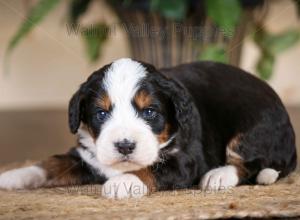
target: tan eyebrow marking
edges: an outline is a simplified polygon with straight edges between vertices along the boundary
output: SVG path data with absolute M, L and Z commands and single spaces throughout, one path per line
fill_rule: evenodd
M 106 94 L 105 94 L 100 97 L 96 99 L 96 105 L 102 109 L 106 111 L 109 111 L 111 107 L 111 101 L 108 95 Z
M 139 109 L 143 109 L 150 106 L 152 102 L 152 98 L 150 94 L 144 90 L 139 91 L 136 95 L 135 94 L 134 100 Z

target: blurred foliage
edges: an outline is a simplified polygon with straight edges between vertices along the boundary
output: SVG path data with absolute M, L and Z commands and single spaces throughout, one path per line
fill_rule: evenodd
M 234 33 L 234 31 L 239 22 L 241 17 L 241 13 L 242 9 L 239 0 L 205 0 L 205 5 L 207 16 L 224 32 L 224 36 L 230 38 L 234 35 L 226 33 Z M 228 54 L 227 56 L 226 49 L 228 48 L 224 45 L 213 44 L 215 45 L 208 45 L 201 51 L 200 60 L 210 60 L 225 63 L 229 62 Z
M 205 5 L 207 16 L 211 18 L 219 27 L 220 28 L 224 30 L 234 30 L 239 22 L 241 17 L 241 6 L 239 1 L 237 0 L 205 0 Z
M 262 79 L 267 80 L 271 78 L 273 72 L 275 60 L 275 56 L 271 54 L 264 52 L 261 55 L 261 56 L 256 65 L 256 70 L 258 71 L 259 75 Z
M 85 42 L 86 50 L 87 54 L 91 62 L 98 60 L 97 59 L 100 57 L 102 49 L 103 44 L 106 40 L 108 35 L 108 31 L 106 31 L 109 27 L 105 24 L 101 23 L 103 24 L 98 24 L 92 27 L 92 31 L 90 33 L 89 31 L 85 32 L 82 34 L 84 42 Z
M 234 33 L 241 19 L 244 8 L 253 8 L 263 4 L 264 0 L 147 0 L 143 1 L 135 0 L 110 0 L 107 2 L 124 10 L 130 8 L 147 12 L 154 11 L 169 19 L 177 21 L 181 21 L 189 16 L 188 12 L 192 11 L 200 5 L 205 8 L 206 16 L 214 22 L 224 33 L 225 38 L 229 39 L 234 35 L 229 33 Z M 271 77 L 276 57 L 279 53 L 289 48 L 299 41 L 299 31 L 291 30 L 275 35 L 269 33 L 260 26 L 255 29 L 259 31 L 254 35 L 254 40 L 261 50 L 261 56 L 257 63 L 257 71 L 263 79 L 268 79 Z M 5 56 L 7 58 L 8 56 L 23 38 L 37 25 L 42 21 L 45 16 L 59 4 L 60 0 L 39 0 L 35 6 L 30 11 L 28 15 L 9 43 Z M 102 48 L 108 37 L 108 33 L 104 31 L 108 28 L 106 24 L 101 23 L 93 26 L 93 31 L 99 34 L 92 34 L 85 32 L 81 35 L 85 44 L 87 55 L 90 61 L 95 61 L 100 57 Z M 225 63 L 229 61 L 226 51 L 228 51 L 228 45 L 221 45 L 217 44 L 211 45 L 206 45 L 202 50 L 199 58 L 203 60 L 212 60 Z M 94 0 L 69 0 L 68 21 L 72 24 L 77 24 L 81 16 L 87 12 L 89 6 Z M 295 3 L 300 13 L 300 0 L 294 0 Z
M 226 53 L 225 46 L 215 45 L 216 44 L 212 45 L 207 45 L 203 50 L 199 58 L 201 60 L 213 60 L 219 62 L 226 63 L 230 62 L 229 61 L 228 57 Z
M 83 28 L 83 30 L 81 34 L 86 49 L 86 53 L 88 57 L 91 62 L 95 62 L 101 56 L 101 52 L 103 45 L 106 41 L 108 37 L 108 33 L 107 31 L 109 27 L 104 23 L 99 23 L 87 28 Z M 70 2 L 69 9 L 69 22 L 73 25 L 78 25 L 80 17 L 86 12 L 92 0 L 73 0 Z
M 49 13 L 57 6 L 60 1 L 61 0 L 40 0 L 30 11 L 27 17 L 22 23 L 18 30 L 17 31 L 13 36 L 9 42 L 5 55 L 5 61 L 4 65 L 7 66 L 8 64 L 8 59 L 10 55 L 13 50 L 22 39 L 39 23 L 43 20 L 44 17 Z
M 284 51 L 292 46 L 298 41 L 300 36 L 300 32 L 297 30 L 291 30 L 278 34 L 274 35 L 269 33 L 262 29 L 258 33 L 254 35 L 255 42 L 262 48 L 265 50 L 267 50 L 272 54 L 277 54 Z
M 151 0 L 150 3 L 150 7 L 152 11 L 156 11 L 167 18 L 175 20 L 182 20 L 186 17 L 187 7 L 187 1 L 185 0 Z
M 256 65 L 256 69 L 259 75 L 262 79 L 267 80 L 271 78 L 273 71 L 277 55 L 282 52 L 296 44 L 300 39 L 300 30 L 289 30 L 276 35 L 269 33 L 260 25 L 256 25 L 256 30 L 258 30 L 254 35 L 254 40 L 261 52 L 260 57 Z M 238 24 L 241 18 L 241 9 L 240 2 L 236 0 L 213 0 L 215 1 L 206 0 L 206 8 L 207 14 L 218 26 L 224 30 L 234 30 Z M 205 60 L 212 60 L 225 63 L 228 63 L 229 60 L 226 53 L 226 49 L 224 46 L 216 45 L 208 45 L 201 53 L 200 59 Z M 300 0 L 294 0 L 297 5 L 299 11 L 300 9 Z
M 267 80 L 271 78 L 273 72 L 273 68 L 277 55 L 282 52 L 288 49 L 294 45 L 299 41 L 300 37 L 300 30 L 289 30 L 278 34 L 274 34 L 268 33 L 262 26 L 257 26 L 258 32 L 254 34 L 254 40 L 261 50 L 261 54 L 256 66 L 259 74 L 261 78 Z

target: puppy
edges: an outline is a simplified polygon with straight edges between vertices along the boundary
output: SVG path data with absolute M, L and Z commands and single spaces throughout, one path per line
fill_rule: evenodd
M 103 67 L 92 74 L 73 96 L 69 104 L 69 124 L 71 132 L 78 135 L 78 145 L 65 154 L 53 156 L 33 166 L 8 171 L 0 174 L 0 189 L 16 189 L 63 186 L 78 184 L 103 184 L 102 195 L 108 198 L 138 198 L 153 191 L 189 188 L 199 185 L 201 189 L 221 190 L 241 184 L 272 184 L 279 178 L 286 176 L 296 168 L 296 153 L 294 132 L 288 115 L 280 99 L 267 84 L 253 76 L 235 67 L 213 62 L 196 62 L 171 68 L 157 70 L 152 65 L 130 59 L 123 58 Z

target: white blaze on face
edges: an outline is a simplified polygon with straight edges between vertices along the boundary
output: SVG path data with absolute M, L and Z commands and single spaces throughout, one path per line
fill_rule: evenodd
M 159 143 L 151 128 L 143 119 L 139 118 L 132 104 L 132 102 L 136 93 L 139 88 L 139 84 L 143 78 L 145 78 L 147 73 L 145 68 L 139 63 L 130 59 L 119 59 L 113 63 L 106 73 L 103 81 L 104 87 L 109 97 L 113 107 L 110 117 L 107 120 L 102 126 L 100 134 L 96 141 L 97 153 L 97 157 L 100 163 L 111 165 L 118 162 L 122 157 L 115 148 L 114 143 L 126 139 L 136 143 L 136 148 L 129 156 L 132 161 L 142 166 L 150 165 L 158 158 Z M 141 167 L 129 167 L 128 163 L 118 164 L 118 168 L 124 165 L 124 169 L 133 170 Z

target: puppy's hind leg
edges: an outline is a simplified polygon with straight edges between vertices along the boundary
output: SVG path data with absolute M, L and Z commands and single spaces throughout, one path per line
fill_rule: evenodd
M 225 166 L 210 170 L 202 179 L 201 184 L 202 189 L 210 189 L 217 190 L 224 189 L 241 184 L 258 184 L 267 185 L 275 183 L 280 178 L 285 176 L 295 169 L 296 163 L 296 153 L 293 133 L 291 127 L 287 127 L 285 133 L 284 130 L 277 131 L 278 135 L 272 136 L 272 129 L 264 127 L 260 127 L 251 130 L 251 132 L 235 135 L 229 142 L 226 147 L 226 162 Z
M 263 126 L 258 126 L 243 134 L 239 134 L 232 138 L 228 144 L 226 150 L 226 164 L 234 165 L 237 169 L 239 178 L 239 184 L 258 184 L 267 185 L 275 183 L 279 178 L 284 177 L 296 168 L 297 155 L 296 157 L 295 139 L 293 129 L 289 123 L 284 123 L 277 126 L 270 127 L 265 125 Z

